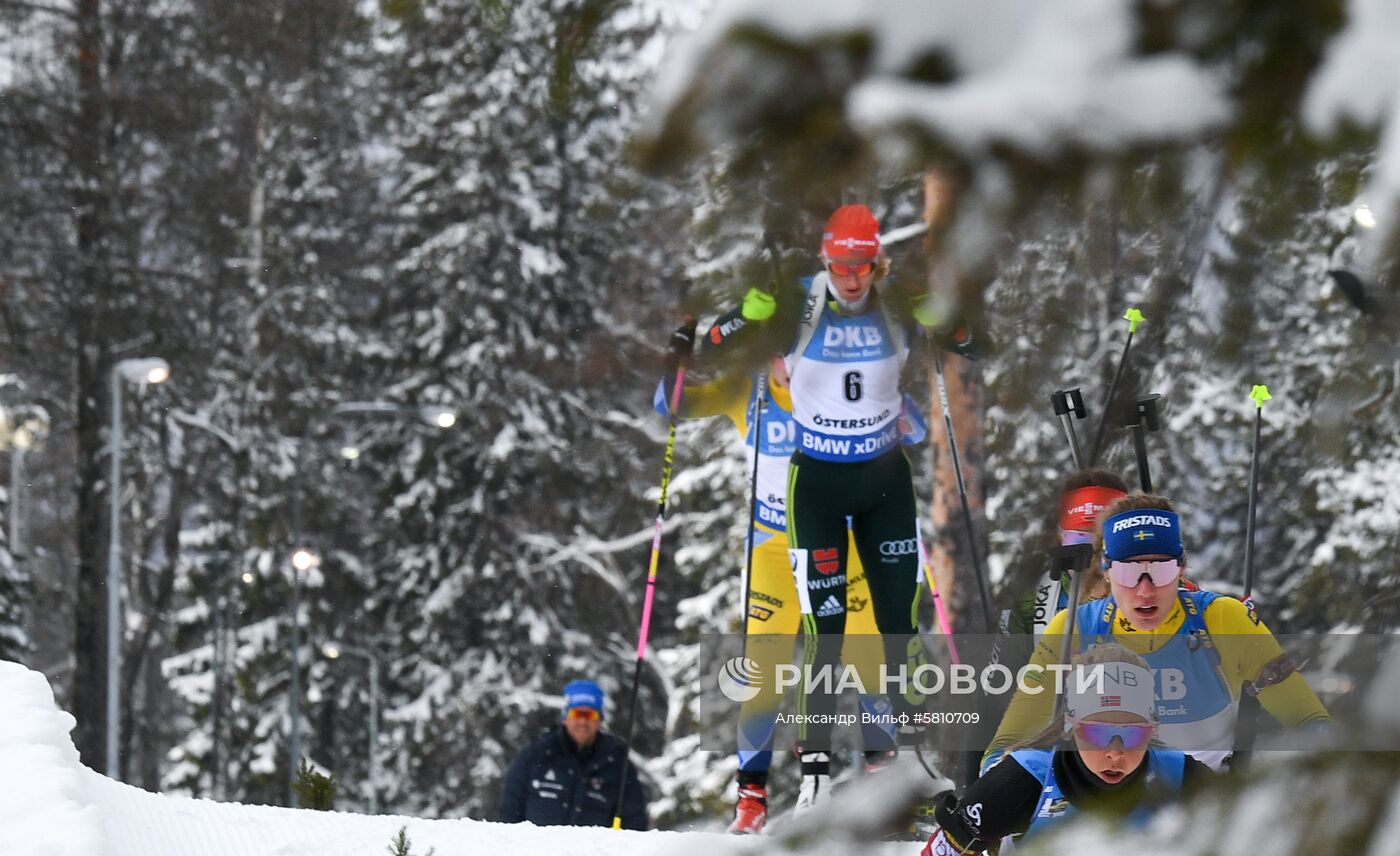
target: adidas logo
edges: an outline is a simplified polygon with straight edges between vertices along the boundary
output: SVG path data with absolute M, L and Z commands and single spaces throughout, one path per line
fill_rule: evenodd
M 843 605 L 834 595 L 830 595 L 824 603 L 817 609 L 816 614 L 819 617 L 827 617 L 838 614 L 844 611 Z

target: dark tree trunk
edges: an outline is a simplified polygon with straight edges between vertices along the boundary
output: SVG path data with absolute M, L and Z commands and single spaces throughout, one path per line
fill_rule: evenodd
M 988 541 L 984 516 L 985 388 L 979 364 L 946 352 L 942 357 L 949 407 L 974 532 L 970 538 L 963 514 L 957 476 L 941 411 L 932 413 L 929 441 L 932 451 L 932 523 L 935 536 L 930 547 L 930 559 L 939 589 L 953 613 L 953 624 L 958 633 L 995 633 L 995 627 L 987 627 L 979 591 L 978 568 L 985 574 Z M 925 221 L 930 225 L 927 238 L 932 266 L 929 276 L 932 288 L 952 297 L 963 321 L 976 324 L 981 302 L 981 284 L 975 277 L 945 274 L 941 280 L 934 272 L 939 262 L 939 246 L 949 226 L 963 184 L 958 176 L 933 169 L 925 175 Z M 930 379 L 935 412 L 941 408 L 936 373 Z
M 70 144 L 78 184 L 74 195 L 79 278 L 70 305 L 71 330 L 77 347 L 76 399 L 78 570 L 77 599 L 75 605 L 75 659 L 73 709 L 77 722 L 75 742 L 85 765 L 105 771 L 105 701 L 107 693 L 106 593 L 102 558 L 105 529 L 102 513 L 102 403 L 105 397 L 104 371 L 105 357 L 97 335 L 100 329 L 96 315 L 105 288 L 103 259 L 105 227 L 101 197 L 102 179 L 103 102 L 101 64 L 101 0 L 78 0 L 75 11 L 77 24 L 75 51 L 78 110 Z
M 989 633 L 985 626 L 974 568 L 979 567 L 986 573 L 985 559 L 987 544 L 984 511 L 985 480 L 983 476 L 985 449 L 983 422 L 986 394 L 979 364 L 954 355 L 943 355 L 944 375 L 964 483 L 975 530 L 975 541 L 970 541 L 963 515 L 957 479 L 941 412 L 931 420 L 929 441 L 933 450 L 933 495 L 932 512 L 934 537 L 931 559 L 940 589 L 951 593 L 955 626 L 960 633 Z M 936 376 L 932 395 L 935 402 L 939 401 Z

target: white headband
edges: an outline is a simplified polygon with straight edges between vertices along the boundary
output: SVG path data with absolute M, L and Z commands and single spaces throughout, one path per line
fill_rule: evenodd
M 1148 669 L 1125 662 L 1111 662 L 1099 664 L 1076 665 L 1068 677 L 1065 688 L 1066 696 L 1066 731 L 1070 726 L 1069 719 L 1081 720 L 1100 713 L 1115 711 L 1131 713 L 1152 722 L 1157 721 L 1152 674 Z

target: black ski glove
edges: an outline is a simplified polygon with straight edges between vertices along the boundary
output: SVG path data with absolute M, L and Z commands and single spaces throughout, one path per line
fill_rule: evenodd
M 675 374 L 681 362 L 689 360 L 693 352 L 696 326 L 696 320 L 690 316 L 686 316 L 684 322 L 672 333 L 668 343 L 668 354 L 666 364 L 666 374 L 670 376 Z
M 696 322 L 693 318 L 687 317 L 686 321 L 672 333 L 669 343 L 669 350 L 671 354 L 679 359 L 689 357 L 693 351 L 696 326 Z
M 987 353 L 988 343 L 985 336 L 975 335 L 969 324 L 958 320 L 947 327 L 932 331 L 931 338 L 934 345 L 943 350 L 958 354 L 969 360 L 978 360 Z

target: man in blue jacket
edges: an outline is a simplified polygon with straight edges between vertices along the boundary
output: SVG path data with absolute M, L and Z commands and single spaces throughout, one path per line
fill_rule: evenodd
M 498 818 L 501 822 L 530 822 L 536 825 L 611 826 L 615 813 L 619 783 L 626 774 L 621 816 L 624 829 L 646 830 L 648 826 L 645 793 L 634 766 L 629 763 L 626 743 L 601 730 L 605 699 L 602 689 L 592 680 L 577 680 L 566 685 L 562 724 L 539 735 L 517 756 L 507 773 Z

